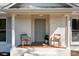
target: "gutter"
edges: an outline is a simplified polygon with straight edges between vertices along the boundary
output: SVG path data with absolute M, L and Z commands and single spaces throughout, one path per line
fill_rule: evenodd
M 11 9 L 2 9 L 2 11 L 7 12 L 15 12 L 13 13 L 18 12 L 32 12 L 30 11 L 34 12 L 37 11 L 40 12 L 38 11 L 43 12 L 47 12 L 45 11 L 50 12 L 71 12 L 75 11 L 79 12 L 79 8 L 13 8 Z

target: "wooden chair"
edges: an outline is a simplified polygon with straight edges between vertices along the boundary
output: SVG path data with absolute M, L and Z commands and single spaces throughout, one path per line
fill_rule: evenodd
M 27 45 L 31 45 L 31 37 L 30 37 L 26 34 L 21 34 L 20 36 L 21 44 L 22 46 Z
M 61 35 L 62 34 L 55 34 L 50 38 L 50 42 L 51 44 L 49 45 L 56 47 L 62 46 L 61 45 L 61 41 L 60 43 Z M 52 45 L 52 43 L 53 43 L 53 44 Z
M 60 43 L 61 35 L 62 34 L 54 34 L 53 39 L 53 45 L 57 47 L 61 46 L 61 41 Z M 56 43 L 57 43 L 57 44 L 56 45 Z

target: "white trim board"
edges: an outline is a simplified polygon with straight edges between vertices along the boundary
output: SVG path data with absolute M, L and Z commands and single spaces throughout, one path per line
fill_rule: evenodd
M 2 42 L 4 41 L 0 41 L 0 44 L 6 44 L 7 42 L 7 33 L 6 34 L 6 41 Z M 0 19 L 6 19 L 6 27 L 7 25 L 7 17 L 0 17 Z M 6 31 L 7 32 L 7 29 Z
M 79 45 L 79 42 L 71 42 L 71 45 Z

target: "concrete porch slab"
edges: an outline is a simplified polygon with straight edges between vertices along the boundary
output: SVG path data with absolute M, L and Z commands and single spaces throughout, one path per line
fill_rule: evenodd
M 70 50 L 69 49 L 59 48 L 15 48 L 13 49 L 12 49 L 10 53 L 12 57 L 13 56 L 70 56 Z

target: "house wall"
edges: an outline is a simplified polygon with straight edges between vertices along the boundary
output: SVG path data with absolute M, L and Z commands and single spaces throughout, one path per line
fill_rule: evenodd
M 49 17 L 50 16 L 46 17 L 46 34 L 49 35 L 49 25 L 50 27 L 49 22 Z
M 6 35 L 7 43 L 10 44 L 11 44 L 11 20 L 12 22 L 11 17 L 7 17 L 6 24 L 7 24 L 6 27 Z
M 15 36 L 16 42 L 16 46 L 20 44 L 20 34 L 22 34 L 27 33 L 30 37 L 31 35 L 32 41 L 33 43 L 34 41 L 34 21 L 35 17 L 34 19 L 31 15 L 17 15 L 15 18 Z M 46 34 L 50 34 L 49 33 L 48 23 L 47 22 L 49 22 L 46 16 L 46 33 Z
M 11 44 L 11 17 L 7 17 L 6 15 L 0 15 L 0 18 L 6 18 L 6 42 L 0 42 L 0 52 L 10 52 Z
M 66 46 L 65 39 L 65 25 L 66 21 L 65 23 L 65 17 L 60 15 L 55 15 L 57 16 L 53 15 L 50 15 L 50 22 L 49 20 L 50 26 L 50 37 L 53 37 L 54 33 L 62 34 L 61 35 L 61 45 L 65 47 Z
M 15 42 L 16 46 L 20 44 L 20 34 L 22 34 L 27 33 L 30 37 L 31 35 L 31 19 L 30 15 L 17 15 L 15 19 L 16 19 L 15 22 L 15 36 L 16 42 L 15 40 L 16 44 Z

